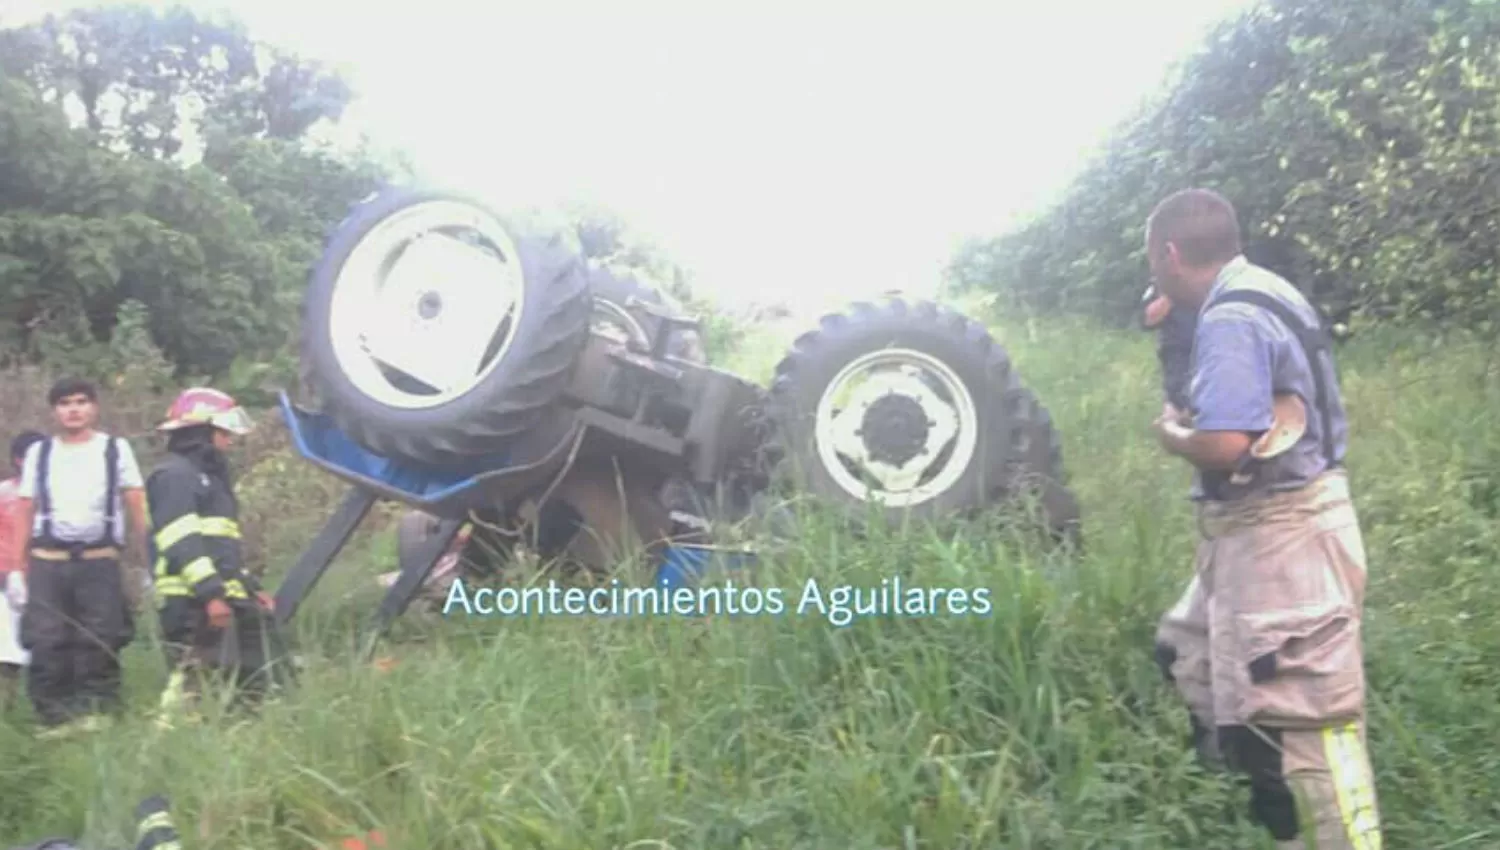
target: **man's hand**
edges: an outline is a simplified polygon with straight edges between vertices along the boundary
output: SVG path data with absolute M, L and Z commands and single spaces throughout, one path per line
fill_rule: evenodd
M 1245 432 L 1231 431 L 1197 431 L 1174 418 L 1171 410 L 1166 409 L 1153 423 L 1152 427 L 1160 443 L 1169 453 L 1185 459 L 1201 470 L 1230 471 L 1234 470 L 1252 442 L 1253 437 Z
M 3 589 L 7 601 L 14 611 L 19 612 L 23 610 L 26 604 L 27 592 L 25 574 L 19 571 L 12 571 L 5 574 L 5 580 Z
M 232 622 L 233 617 L 232 611 L 226 602 L 221 598 L 210 599 L 206 606 L 209 624 L 213 629 L 222 630 L 228 628 Z
M 1175 453 L 1175 446 L 1185 439 L 1190 432 L 1184 423 L 1184 414 L 1169 403 L 1164 403 L 1162 413 L 1152 422 L 1152 427 L 1163 447 Z
M 274 598 L 267 592 L 261 591 L 256 594 L 257 600 L 265 611 L 270 612 L 274 612 L 275 607 Z

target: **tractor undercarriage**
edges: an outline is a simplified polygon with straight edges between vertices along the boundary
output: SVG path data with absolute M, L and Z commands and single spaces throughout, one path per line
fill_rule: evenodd
M 276 614 L 289 622 L 377 500 L 397 500 L 413 511 L 402 525 L 400 568 L 374 617 L 377 634 L 406 610 L 442 559 L 485 542 L 500 562 L 518 542 L 545 558 L 559 557 L 598 572 L 641 550 L 656 564 L 670 553 L 711 550 L 716 526 L 751 515 L 766 492 L 782 485 L 818 497 L 853 519 L 876 501 L 888 520 L 941 519 L 1038 494 L 1054 537 L 1076 540 L 1079 513 L 1063 476 L 1059 441 L 1044 407 L 1020 382 L 1005 351 L 974 321 L 942 305 L 893 299 L 831 315 L 796 340 L 767 389 L 706 363 L 696 321 L 670 310 L 658 292 L 577 259 L 556 245 L 519 240 L 484 206 L 449 194 L 400 190 L 383 193 L 355 209 L 330 240 L 310 286 L 303 331 L 304 381 L 322 410 L 297 405 L 284 393 L 281 410 L 301 456 L 350 484 L 349 493 L 279 587 Z M 409 350 L 411 345 L 443 345 L 453 360 Z

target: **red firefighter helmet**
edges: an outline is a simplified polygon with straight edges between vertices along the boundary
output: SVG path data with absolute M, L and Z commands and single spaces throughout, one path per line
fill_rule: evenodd
M 158 430 L 167 431 L 198 425 L 209 425 L 237 435 L 247 434 L 253 427 L 253 423 L 243 408 L 228 394 L 208 387 L 194 387 L 183 391 L 174 402 L 167 414 L 167 420 L 158 426 Z

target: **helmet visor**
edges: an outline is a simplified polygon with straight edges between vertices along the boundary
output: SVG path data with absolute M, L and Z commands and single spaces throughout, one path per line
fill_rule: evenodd
M 246 435 L 254 428 L 254 423 L 244 408 L 237 406 L 226 411 L 215 413 L 209 418 L 209 424 L 237 435 Z

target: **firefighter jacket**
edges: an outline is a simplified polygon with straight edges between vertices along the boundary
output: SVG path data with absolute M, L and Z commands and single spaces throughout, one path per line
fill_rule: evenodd
M 153 530 L 151 545 L 154 556 L 154 580 L 159 605 L 174 597 L 191 597 L 204 604 L 217 597 L 229 601 L 247 599 L 261 588 L 243 568 L 237 500 L 226 477 L 209 471 L 202 462 L 184 454 L 169 453 L 147 479 L 147 495 Z

